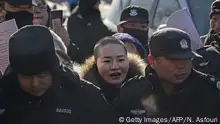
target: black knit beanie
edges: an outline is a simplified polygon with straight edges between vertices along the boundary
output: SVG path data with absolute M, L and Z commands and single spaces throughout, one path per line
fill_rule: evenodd
M 210 18 L 212 18 L 212 15 L 215 14 L 220 14 L 220 0 L 216 0 L 212 3 L 211 7 Z

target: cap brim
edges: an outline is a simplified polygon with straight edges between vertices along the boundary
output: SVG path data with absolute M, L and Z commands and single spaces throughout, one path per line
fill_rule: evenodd
M 203 57 L 195 52 L 191 51 L 183 53 L 175 54 L 168 55 L 166 56 L 172 59 L 186 59 L 197 58 L 201 58 Z
M 148 24 L 149 21 L 148 20 L 138 19 L 129 19 L 127 20 L 121 21 L 120 20 L 119 25 L 123 24 L 127 22 L 137 22 L 135 21 L 147 22 Z

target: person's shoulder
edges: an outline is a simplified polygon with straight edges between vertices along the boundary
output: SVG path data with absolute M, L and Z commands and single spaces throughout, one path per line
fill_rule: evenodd
M 204 73 L 194 70 L 194 73 L 197 75 L 196 78 L 202 80 L 200 81 L 205 82 L 203 84 L 207 85 L 205 86 L 210 86 L 215 89 L 220 91 L 220 79 L 212 75 Z
M 148 86 L 150 84 L 146 77 L 142 75 L 143 76 L 136 76 L 132 78 L 131 78 L 122 85 L 121 88 L 134 87 L 139 87 Z
M 196 52 L 201 55 L 206 54 L 213 53 L 214 52 L 219 54 L 219 51 L 217 47 L 216 48 L 216 43 L 214 42 L 213 41 L 211 45 L 206 45 L 203 47 L 197 50 Z
M 215 64 L 216 62 L 216 60 L 220 59 L 220 51 L 217 49 L 218 48 L 212 45 L 208 45 L 206 46 L 205 46 L 197 50 L 196 52 L 202 56 L 202 58 L 195 58 L 193 59 L 193 63 L 196 68 L 198 67 L 199 68 L 207 66 L 209 63 L 209 65 L 211 64 Z
M 81 81 L 81 85 L 83 89 L 82 89 L 83 91 L 86 95 L 88 99 L 86 99 L 92 101 L 94 100 L 96 102 L 100 101 L 104 102 L 103 101 L 107 103 L 107 102 L 103 94 L 102 93 L 101 89 L 97 86 L 90 82 L 83 79 L 79 80 Z
M 76 24 L 77 25 L 76 21 L 77 22 L 81 22 L 83 19 L 82 15 L 80 14 L 78 10 L 77 10 L 73 13 L 72 14 L 69 18 L 68 21 L 68 25 L 72 24 Z
M 151 84 L 152 83 L 148 81 L 146 77 L 142 76 L 135 76 L 135 77 L 130 79 L 122 85 L 120 92 L 120 97 L 122 101 L 132 101 L 134 99 L 139 99 L 145 94 L 152 91 L 153 87 Z
M 81 78 L 80 80 L 83 87 L 88 91 L 95 91 L 101 93 L 101 89 L 97 86 L 93 84 L 93 83 L 88 81 Z

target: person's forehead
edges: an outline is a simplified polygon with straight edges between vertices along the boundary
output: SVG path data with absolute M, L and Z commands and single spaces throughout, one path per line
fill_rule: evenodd
M 118 44 L 107 44 L 105 45 L 100 47 L 99 51 L 99 55 L 100 57 L 111 56 L 118 56 L 125 55 L 126 54 L 124 49 L 122 45 Z

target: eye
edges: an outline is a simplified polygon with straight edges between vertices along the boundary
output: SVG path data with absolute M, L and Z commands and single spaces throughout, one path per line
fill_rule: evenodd
M 29 79 L 33 77 L 32 76 L 28 76 L 22 75 L 20 76 L 25 79 Z
M 125 61 L 125 59 L 123 58 L 118 59 L 119 62 Z
M 217 18 L 213 17 L 212 19 L 213 21 L 217 21 Z
M 109 60 L 105 60 L 102 62 L 107 63 L 112 62 Z
M 135 24 L 131 23 L 129 23 L 128 26 L 131 27 L 135 27 Z

